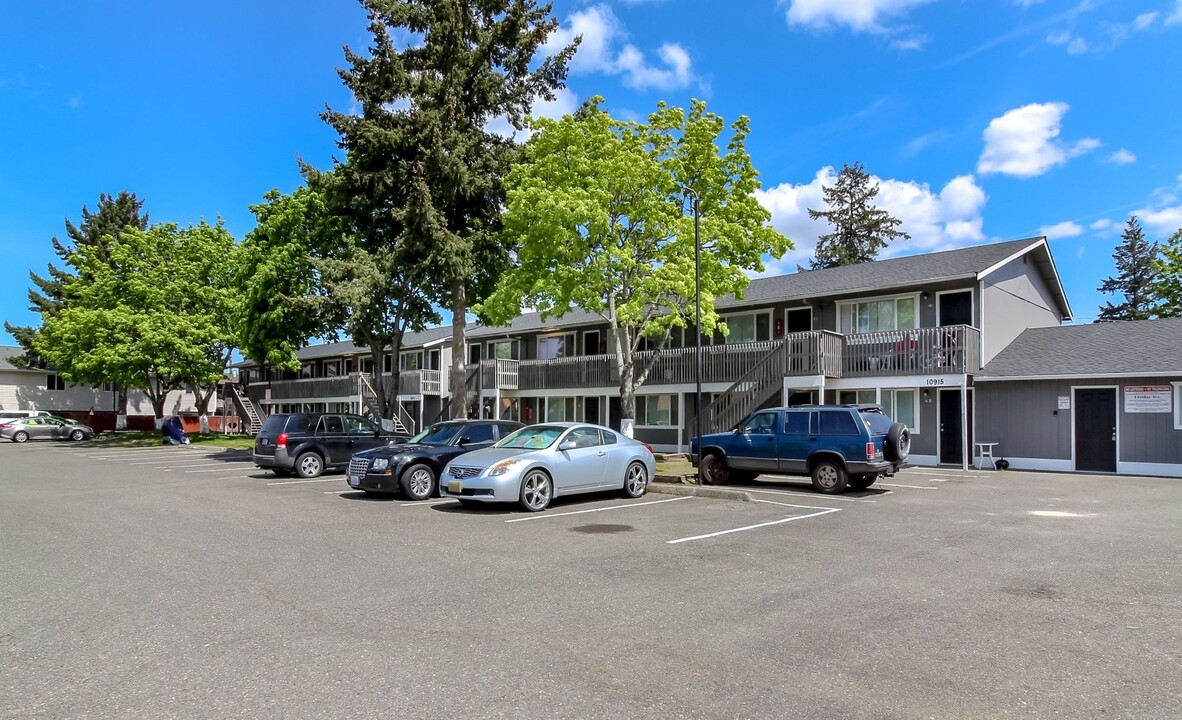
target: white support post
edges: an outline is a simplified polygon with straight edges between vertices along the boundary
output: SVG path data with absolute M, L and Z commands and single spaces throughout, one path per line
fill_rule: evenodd
M 968 424 L 967 401 L 967 387 L 965 383 L 960 386 L 961 402 L 962 447 L 962 470 L 967 472 L 970 458 L 971 449 L 968 444 Z

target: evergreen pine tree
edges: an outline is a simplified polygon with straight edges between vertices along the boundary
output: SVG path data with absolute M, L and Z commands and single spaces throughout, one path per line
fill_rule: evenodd
M 1112 295 L 1119 294 L 1123 300 L 1115 305 L 1109 301 L 1101 308 L 1097 322 L 1148 319 L 1153 316 L 1157 298 L 1153 283 L 1158 255 L 1158 245 L 1147 240 L 1136 216 L 1130 216 L 1121 237 L 1122 241 L 1113 254 L 1117 272 L 1116 277 L 1106 278 L 1098 290 L 1103 293 Z
M 871 203 L 879 191 L 878 184 L 872 183 L 861 162 L 843 166 L 833 187 L 823 187 L 823 194 L 828 210 L 807 210 L 811 219 L 825 219 L 834 231 L 819 237 L 811 269 L 827 268 L 872 261 L 890 241 L 910 238 L 909 234 L 897 229 L 902 222 Z
M 1155 309 L 1155 317 L 1182 317 L 1182 229 L 1178 229 L 1160 248 L 1160 256 L 1155 263 L 1155 277 L 1152 282 L 1153 290 L 1160 303 Z

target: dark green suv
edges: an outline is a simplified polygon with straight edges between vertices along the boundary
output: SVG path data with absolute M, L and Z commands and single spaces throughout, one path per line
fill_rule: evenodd
M 910 432 L 903 423 L 892 422 L 878 405 L 849 405 L 839 406 L 809 405 L 758 410 L 730 432 L 707 435 L 701 439 L 700 474 L 706 484 L 723 484 L 732 480 L 750 480 L 762 473 L 810 476 L 816 489 L 827 494 L 841 493 L 848 488 L 865 489 L 881 476 L 894 474 L 906 461 L 910 447 Z M 694 466 L 699 467 L 698 438 L 690 442 Z
M 295 474 L 302 478 L 315 478 L 327 469 L 347 466 L 354 453 L 382 446 L 392 441 L 401 442 L 409 439 L 407 435 L 388 432 L 366 418 L 358 415 L 338 413 L 284 413 L 269 416 L 257 435 L 253 453 L 253 461 L 258 467 L 272 470 L 279 475 Z

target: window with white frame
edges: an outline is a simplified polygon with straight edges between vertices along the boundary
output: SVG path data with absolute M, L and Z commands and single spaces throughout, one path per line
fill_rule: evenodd
M 400 354 L 400 362 L 399 366 L 401 371 L 410 371 L 422 369 L 422 363 L 423 359 L 422 352 L 408 352 Z
M 894 421 L 904 423 L 914 435 L 919 433 L 918 391 L 913 389 L 881 389 L 881 403 L 884 413 Z
M 905 329 L 914 329 L 918 327 L 917 298 L 913 295 L 872 300 L 839 303 L 839 331 L 843 334 L 853 334 Z
M 47 390 L 65 390 L 66 388 L 65 382 L 60 375 L 54 374 L 47 374 Z
M 726 323 L 729 333 L 725 339 L 725 344 L 732 344 L 749 342 L 766 341 L 771 339 L 771 317 L 770 312 L 761 312 L 738 315 L 731 315 L 721 318 Z
M 511 359 L 515 360 L 519 359 L 518 344 L 518 340 L 503 340 L 488 343 L 488 353 L 487 357 L 491 359 Z
M 575 421 L 575 397 L 552 396 L 545 399 L 545 407 L 546 413 L 545 422 L 552 422 Z
M 543 360 L 576 356 L 577 352 L 574 333 L 559 335 L 538 337 L 538 359 Z
M 1173 382 L 1174 418 L 1174 430 L 1182 430 L 1182 382 Z
M 636 424 L 642 426 L 658 426 L 665 427 L 678 425 L 678 399 L 676 395 L 664 394 L 660 395 L 645 395 L 636 397 Z
M 325 377 L 337 377 L 340 373 L 340 360 L 326 360 L 324 363 L 324 371 Z
M 858 389 L 856 390 L 841 390 L 838 394 L 838 404 L 853 404 L 876 403 L 876 391 L 873 389 Z

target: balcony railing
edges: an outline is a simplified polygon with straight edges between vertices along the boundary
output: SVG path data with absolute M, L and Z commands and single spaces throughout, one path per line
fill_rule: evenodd
M 265 398 L 267 389 L 271 390 L 271 401 L 298 399 L 346 398 L 357 396 L 357 375 L 346 376 L 323 378 L 313 378 L 251 383 L 248 387 L 249 398 L 256 402 L 260 402 Z
M 849 335 L 844 338 L 842 377 L 857 377 L 932 374 L 957 374 L 974 373 L 980 371 L 980 331 L 970 326 L 958 325 Z

